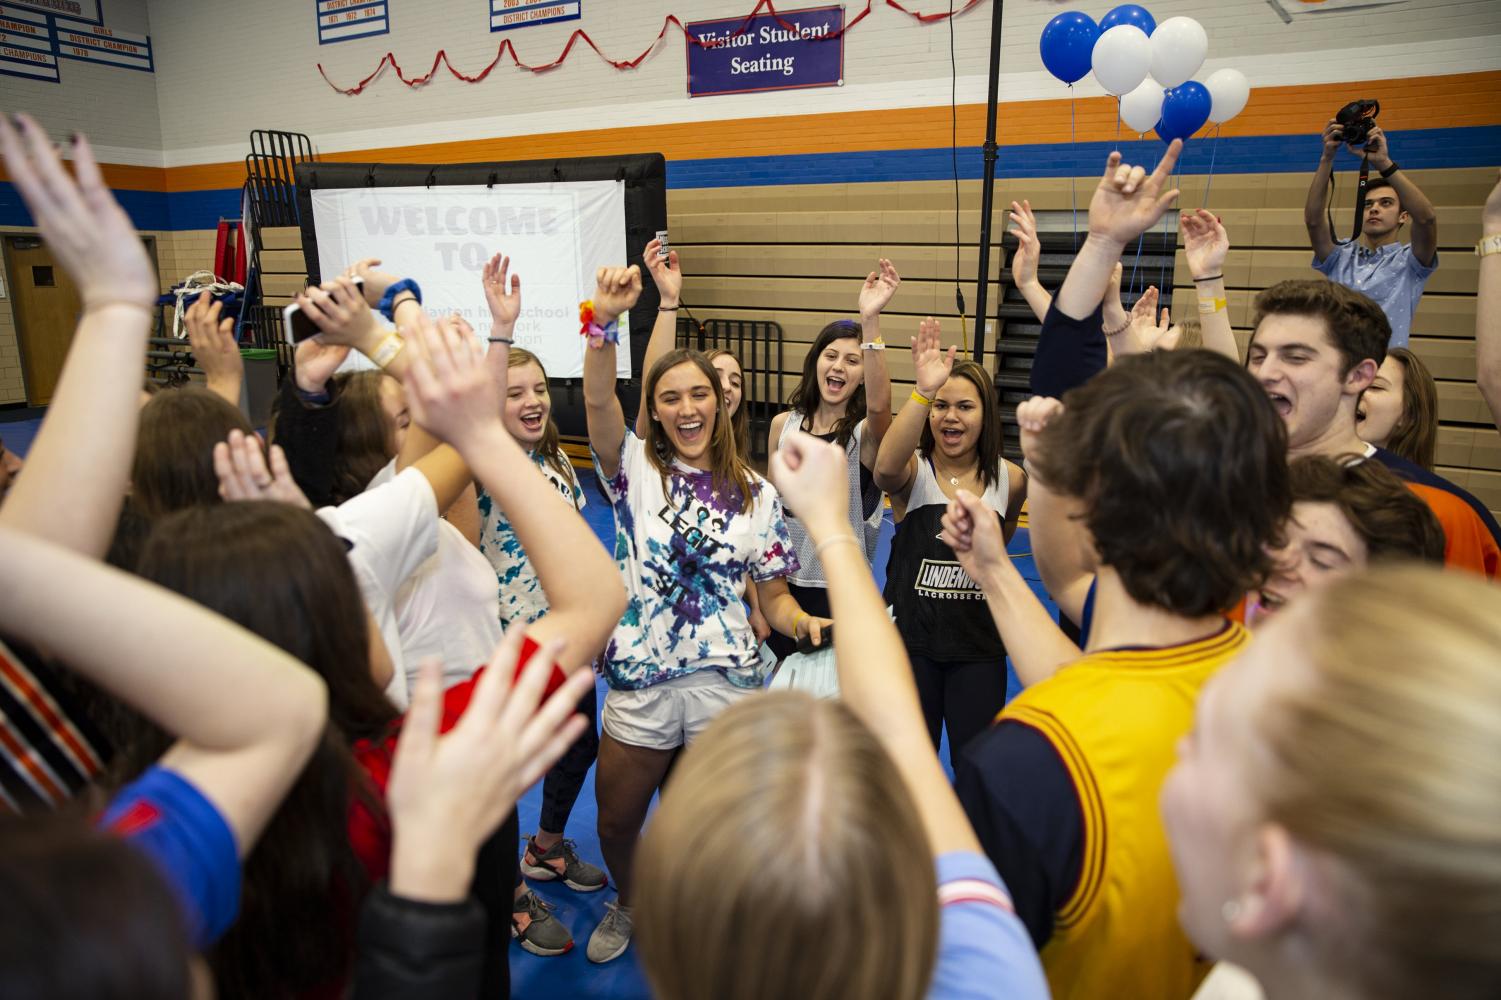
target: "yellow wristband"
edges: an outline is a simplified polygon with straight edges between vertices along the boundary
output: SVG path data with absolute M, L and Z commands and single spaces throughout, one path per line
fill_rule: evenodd
M 931 406 L 933 401 L 915 389 L 910 394 L 911 400 L 925 406 Z
M 795 637 L 797 633 L 797 627 L 800 621 L 807 616 L 807 612 L 799 611 L 794 617 L 792 624 L 792 628 L 793 636 Z
M 399 333 L 393 331 L 384 338 L 370 357 L 379 368 L 384 369 L 389 365 L 405 346 L 405 342 Z
M 1200 299 L 1198 303 L 1198 312 L 1202 315 L 1210 315 L 1227 309 L 1227 299 L 1224 297 L 1217 297 L 1212 299 Z

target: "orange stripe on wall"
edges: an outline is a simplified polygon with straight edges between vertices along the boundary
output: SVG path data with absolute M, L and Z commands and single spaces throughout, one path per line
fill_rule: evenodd
M 946 106 L 693 122 L 389 147 L 327 154 L 323 159 L 346 162 L 429 163 L 487 162 L 659 151 L 674 160 L 944 147 L 950 143 L 950 112 Z M 1222 129 L 1225 136 L 1317 134 L 1338 109 L 1356 95 L 1381 101 L 1380 125 L 1389 130 L 1475 126 L 1501 124 L 1501 72 L 1492 72 L 1346 83 L 1255 88 L 1245 111 Z M 243 162 L 231 162 L 165 169 L 105 166 L 106 180 L 114 187 L 171 192 L 238 188 L 246 176 Z M 1058 99 L 1000 104 L 997 135 L 1002 145 L 1070 142 L 1070 101 Z M 1115 99 L 1096 96 L 1075 102 L 1075 137 L 1080 141 L 1109 141 L 1116 137 Z M 984 105 L 970 104 L 957 108 L 960 144 L 978 146 L 983 139 Z

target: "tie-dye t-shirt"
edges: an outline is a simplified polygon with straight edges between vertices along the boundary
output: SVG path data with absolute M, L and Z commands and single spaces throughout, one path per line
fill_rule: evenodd
M 540 618 L 548 609 L 546 595 L 508 517 L 487 491 L 481 489 L 478 495 L 478 505 L 481 518 L 480 550 L 495 570 L 499 589 L 500 619 L 502 626 L 509 627 L 514 621 L 528 624 Z M 544 478 L 557 490 L 559 498 L 575 510 L 582 510 L 586 504 L 580 484 L 570 464 L 565 475 L 555 469 L 535 452 L 532 456 Z
M 605 650 L 605 677 L 612 689 L 639 689 L 705 669 L 717 669 L 736 687 L 757 687 L 762 681 L 762 663 L 742 599 L 747 575 L 758 582 L 786 576 L 798 569 L 778 495 L 769 482 L 752 473 L 753 506 L 743 513 L 736 496 L 722 497 L 715 492 L 711 474 L 676 465 L 668 476 L 665 495 L 661 476 L 648 460 L 642 440 L 627 429 L 622 446 L 618 471 L 612 479 L 599 475 L 615 518 L 615 555 L 626 585 L 630 601 Z

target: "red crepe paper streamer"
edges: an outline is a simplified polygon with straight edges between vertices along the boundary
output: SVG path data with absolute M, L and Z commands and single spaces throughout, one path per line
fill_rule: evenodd
M 362 93 L 389 65 L 403 84 L 412 89 L 430 83 L 441 65 L 453 76 L 467 83 L 482 82 L 508 53 L 515 67 L 538 75 L 561 66 L 581 40 L 606 63 L 619 70 L 635 69 L 656 49 L 666 36 L 670 27 L 676 26 L 689 44 L 704 46 L 701 41 L 688 33 L 682 22 L 674 15 L 667 15 L 658 34 L 646 49 L 632 60 L 613 60 L 599 48 L 586 32 L 580 29 L 572 33 L 559 56 L 551 62 L 538 65 L 527 64 L 521 60 L 510 38 L 503 40 L 492 62 L 475 75 L 468 75 L 453 66 L 444 49 L 438 51 L 429 70 L 421 76 L 408 77 L 389 50 L 373 72 L 352 87 L 342 87 L 332 81 L 321 63 L 316 66 L 326 82 L 339 93 L 352 96 Z M 969 0 L 951 15 L 949 11 L 925 14 L 909 10 L 896 0 L 883 0 L 885 6 L 893 8 L 925 25 L 963 14 L 979 4 L 982 0 Z M 793 26 L 776 11 L 772 0 L 760 0 L 746 16 L 743 25 L 735 33 L 736 37 L 749 29 L 750 21 L 764 9 L 784 28 L 791 30 Z M 817 40 L 828 41 L 842 36 L 871 13 L 875 0 L 867 0 L 865 8 L 837 32 Z

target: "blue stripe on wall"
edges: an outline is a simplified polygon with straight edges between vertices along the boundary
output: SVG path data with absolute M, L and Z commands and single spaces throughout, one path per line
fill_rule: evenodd
M 667 162 L 668 187 L 677 189 L 768 185 L 943 180 L 953 176 L 950 149 L 930 149 L 718 158 Z M 1289 173 L 1312 173 L 1320 152 L 1316 137 L 1301 135 L 1201 139 L 1191 140 L 1178 165 L 1179 173 L 1191 174 Z M 1472 127 L 1388 132 L 1393 150 L 1404 167 L 1425 169 L 1491 166 L 1501 163 L 1501 126 Z M 193 230 L 214 228 L 221 218 L 237 218 L 241 212 L 239 189 L 170 193 L 119 191 L 115 193 L 137 227 L 144 230 Z M 1091 142 L 1072 144 L 1038 144 L 1000 147 L 996 176 L 1004 178 L 1091 176 L 1099 172 L 1114 143 Z M 28 227 L 34 225 L 11 184 L 0 182 L 0 225 Z M 1165 146 L 1154 139 L 1124 139 L 1120 146 L 1125 159 L 1156 163 Z M 980 147 L 961 147 L 957 153 L 960 179 L 980 178 L 983 164 Z M 1358 161 L 1343 153 L 1336 169 L 1353 171 Z

